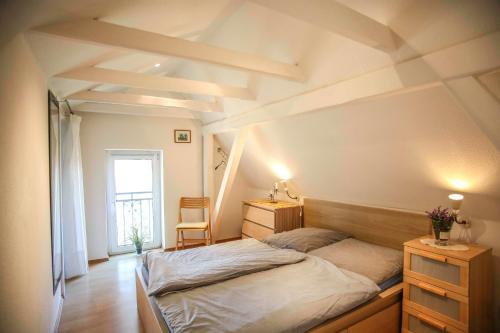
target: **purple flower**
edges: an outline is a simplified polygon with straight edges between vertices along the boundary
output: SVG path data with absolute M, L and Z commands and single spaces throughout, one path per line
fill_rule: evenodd
M 427 215 L 432 221 L 434 228 L 438 228 L 441 230 L 449 231 L 451 228 L 453 223 L 456 219 L 456 214 L 452 212 L 447 208 L 442 209 L 440 205 L 438 207 L 431 211 L 432 212 L 426 211 Z

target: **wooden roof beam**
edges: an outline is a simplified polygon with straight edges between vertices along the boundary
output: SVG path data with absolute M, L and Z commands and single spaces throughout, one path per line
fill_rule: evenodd
M 392 30 L 388 27 L 344 5 L 338 3 L 332 0 L 250 0 L 250 1 L 292 17 L 320 27 L 361 43 L 387 52 L 395 51 L 397 48 Z
M 198 42 L 191 41 L 109 23 L 95 20 L 84 19 L 73 21 L 51 24 L 35 28 L 34 31 L 40 32 L 52 35 L 86 42 L 167 56 L 171 56 L 223 66 L 245 71 L 255 72 L 301 82 L 305 79 L 303 74 L 298 66 L 272 60 L 259 56 L 230 50 Z
M 186 110 L 206 112 L 220 112 L 221 110 L 220 106 L 216 103 L 202 101 L 177 99 L 153 96 L 145 95 L 139 95 L 123 93 L 92 91 L 84 91 L 68 96 L 67 99 L 100 103 L 116 104 L 161 107 L 186 109 Z
M 213 83 L 179 78 L 152 75 L 100 68 L 96 67 L 79 68 L 56 75 L 56 77 L 70 79 L 95 82 L 103 84 L 112 84 L 116 85 L 143 89 L 164 91 L 193 94 L 198 94 L 223 97 L 228 97 L 248 100 L 252 100 L 256 99 L 249 89 L 231 86 L 221 85 Z

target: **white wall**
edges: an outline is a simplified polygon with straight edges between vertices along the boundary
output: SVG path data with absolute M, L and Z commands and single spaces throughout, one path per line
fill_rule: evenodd
M 242 201 L 253 199 L 254 197 L 249 184 L 243 172 L 237 172 L 229 197 L 230 197 L 229 202 L 221 213 L 221 227 L 217 239 L 220 240 L 241 237 L 242 211 Z M 213 154 L 214 165 L 217 165 L 222 159 L 220 154 L 216 151 L 219 146 L 229 157 L 231 150 L 232 144 L 235 138 L 235 132 L 226 132 L 224 133 L 220 133 L 214 136 L 214 156 Z M 222 165 L 218 170 L 214 171 L 214 186 L 216 197 L 219 193 L 223 177 L 226 169 L 226 165 Z
M 166 247 L 175 246 L 175 226 L 177 222 L 178 202 L 180 196 L 202 196 L 202 143 L 199 121 L 187 119 L 179 119 L 160 117 L 147 117 L 116 115 L 108 115 L 93 113 L 79 113 L 82 117 L 81 134 L 82 161 L 84 178 L 88 251 L 89 259 L 104 258 L 108 256 L 106 217 L 106 149 L 163 149 L 164 213 Z M 192 129 L 192 144 L 174 143 L 174 129 Z
M 19 35 L 3 46 L 0 55 L 0 150 L 1 154 L 0 173 L 0 225 L 2 237 L 0 244 L 0 332 L 53 332 L 62 304 L 60 289 L 53 296 L 52 278 L 49 170 L 48 131 L 48 102 L 46 82 L 23 36 Z
M 229 193 L 230 199 L 221 213 L 221 227 L 217 239 L 220 240 L 241 237 L 242 219 L 242 201 L 246 200 L 255 199 L 250 191 L 249 193 L 250 187 L 244 174 L 240 172 L 238 172 L 235 178 L 230 194 Z
M 495 314 L 497 325 L 500 302 L 500 184 L 500 155 L 494 145 L 471 117 L 450 96 L 442 86 L 431 89 L 318 111 L 253 126 L 239 167 L 253 189 L 247 190 L 262 198 L 278 177 L 272 171 L 272 164 L 284 164 L 292 174 L 291 189 L 309 197 L 377 206 L 398 208 L 423 212 L 439 205 L 449 205 L 447 198 L 449 193 L 458 192 L 466 195 L 461 214 L 472 219 L 472 238 L 479 243 L 493 247 L 495 278 Z

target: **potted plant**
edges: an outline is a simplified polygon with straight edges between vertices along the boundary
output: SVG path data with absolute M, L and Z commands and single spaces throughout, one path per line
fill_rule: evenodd
M 436 244 L 445 246 L 448 245 L 449 235 L 452 226 L 456 219 L 455 213 L 450 212 L 447 207 L 443 209 L 439 206 L 430 212 L 426 211 L 427 215 L 432 221 L 433 228 L 436 241 Z
M 144 241 L 144 240 L 143 236 L 139 234 L 139 231 L 137 227 L 136 226 L 132 226 L 131 229 L 131 234 L 129 238 L 135 246 L 137 255 L 138 254 L 141 254 Z

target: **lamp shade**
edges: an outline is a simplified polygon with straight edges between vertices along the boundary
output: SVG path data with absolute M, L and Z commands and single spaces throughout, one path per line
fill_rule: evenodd
M 455 194 L 451 194 L 447 197 L 450 199 L 451 205 L 453 210 L 459 210 L 461 206 L 464 196 L 461 194 L 453 193 Z

